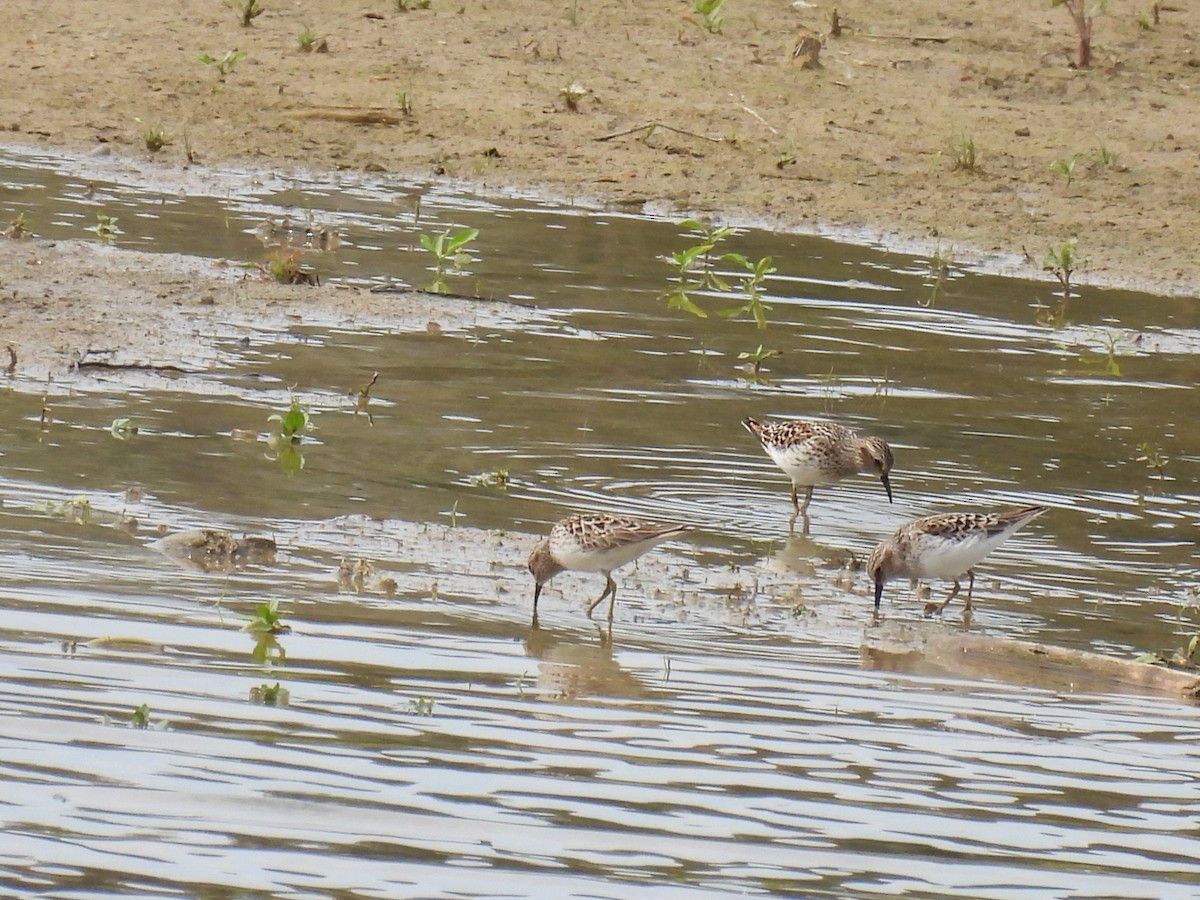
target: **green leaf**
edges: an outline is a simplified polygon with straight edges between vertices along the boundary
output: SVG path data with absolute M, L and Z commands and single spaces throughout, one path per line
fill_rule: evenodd
M 700 318 L 707 318 L 707 313 L 693 302 L 684 291 L 678 290 L 669 294 L 668 301 L 668 308 L 673 309 L 680 309 L 690 313 Z
M 479 230 L 475 228 L 470 228 L 459 232 L 450 239 L 447 252 L 451 254 L 456 253 L 461 247 L 475 239 L 479 235 Z

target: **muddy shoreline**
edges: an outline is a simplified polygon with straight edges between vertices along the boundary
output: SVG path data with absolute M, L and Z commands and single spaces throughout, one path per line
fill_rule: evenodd
M 271 172 L 352 170 L 384 176 L 464 179 L 485 189 L 517 188 L 628 209 L 691 212 L 949 256 L 959 264 L 1039 278 L 1045 250 L 1075 236 L 1089 263 L 1076 280 L 1187 295 L 1196 292 L 1200 227 L 1200 120 L 1193 114 L 1200 67 L 1195 51 L 1200 9 L 1169 6 L 1153 24 L 1142 11 L 1121 8 L 1096 18 L 1092 68 L 1073 70 L 1074 34 L 1066 12 L 1035 1 L 955 10 L 933 0 L 839 4 L 840 37 L 830 34 L 833 4 L 746 0 L 728 4 L 719 31 L 708 31 L 685 3 L 559 4 L 443 5 L 405 12 L 383 1 L 271 4 L 245 29 L 231 8 L 180 2 L 133 8 L 112 0 L 0 8 L 0 46 L 12 63 L 0 73 L 0 125 L 15 144 L 86 152 L 99 146 L 164 171 L 235 164 Z M 804 68 L 791 51 L 806 36 L 823 41 L 818 67 Z M 197 55 L 235 51 L 243 54 L 221 80 Z M 305 27 L 325 39 L 328 52 L 301 52 L 297 38 Z M 955 164 L 966 138 L 976 148 L 975 168 Z M 156 153 L 146 148 L 145 133 L 160 128 L 167 143 Z

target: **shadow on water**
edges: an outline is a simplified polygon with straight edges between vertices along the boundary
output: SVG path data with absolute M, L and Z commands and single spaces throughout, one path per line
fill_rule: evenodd
M 259 335 L 200 391 L 63 389 L 43 430 L 40 385 L 0 392 L 0 416 L 10 424 L 0 460 L 0 678 L 0 762 L 7 780 L 0 886 L 17 893 L 231 892 L 240 896 L 723 895 L 751 890 L 808 895 L 1165 896 L 1200 883 L 1194 711 L 1162 700 L 861 669 L 867 589 L 854 563 L 903 519 L 945 509 L 1043 502 L 1055 509 L 980 567 L 975 630 L 1119 654 L 1186 641 L 1196 576 L 1197 471 L 1188 404 L 1200 367 L 1200 312 L 1192 301 L 1088 289 L 1065 329 L 1037 324 L 1051 287 L 953 271 L 933 306 L 925 262 L 814 238 L 744 230 L 729 248 L 775 259 L 768 329 L 667 311 L 668 269 L 656 256 L 687 245 L 675 223 L 517 198 L 482 198 L 431 185 L 210 174 L 154 183 L 118 164 L 9 157 L 0 171 L 0 221 L 26 210 L 37 234 L 84 238 L 99 209 L 120 219 L 119 244 L 239 260 L 262 258 L 255 228 L 284 214 L 337 230 L 342 246 L 312 259 L 324 280 L 368 284 L 428 278 L 416 233 L 467 226 L 481 229 L 464 285 L 551 311 L 528 326 L 419 334 L 303 327 Z M 542 628 L 530 630 L 529 535 L 570 510 L 594 508 L 695 522 L 693 544 L 674 543 L 623 573 L 612 635 L 584 619 L 581 605 L 599 589 L 594 576 L 563 574 L 543 594 Z M 745 414 L 826 416 L 886 437 L 897 450 L 894 506 L 868 476 L 816 491 L 808 534 L 789 532 L 787 483 L 737 423 Z M 207 572 L 181 566 L 147 546 L 162 532 L 213 525 L 278 541 L 276 563 Z M 304 467 L 289 475 L 266 444 L 267 416 L 286 408 L 290 389 L 311 411 L 315 430 L 300 444 Z M 240 626 L 272 599 L 293 628 L 265 648 Z M 784 351 L 755 383 L 736 358 L 759 344 Z M 889 595 L 888 618 L 915 621 L 922 604 L 902 587 Z M 378 371 L 366 417 L 346 397 Z M 126 416 L 139 432 L 114 435 L 113 420 Z M 125 727 L 145 703 L 150 728 Z M 288 701 L 264 704 L 276 682 Z

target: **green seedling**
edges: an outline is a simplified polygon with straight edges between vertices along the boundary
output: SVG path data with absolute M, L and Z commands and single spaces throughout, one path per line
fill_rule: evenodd
M 323 42 L 316 30 L 310 26 L 304 26 L 297 37 L 297 47 L 302 52 L 310 53 L 318 49 L 319 45 Z
M 953 169 L 974 173 L 980 170 L 979 155 L 978 148 L 973 138 L 964 132 L 951 139 L 948 149 L 949 154 L 954 164 Z
M 503 490 L 507 490 L 509 483 L 509 472 L 504 469 L 499 469 L 488 472 L 484 472 L 470 477 L 470 484 L 482 487 L 494 487 Z
M 293 250 L 289 253 L 286 249 L 279 248 L 268 255 L 267 261 L 262 265 L 262 269 L 279 284 L 316 286 L 320 285 L 319 277 L 315 271 L 304 267 L 300 262 L 304 251 L 300 249 Z
M 665 294 L 669 309 L 681 309 L 703 319 L 708 313 L 691 299 L 688 292 L 704 289 L 722 291 L 730 291 L 730 285 L 717 275 L 713 260 L 713 252 L 719 243 L 735 233 L 735 229 L 729 226 L 719 226 L 693 219 L 688 219 L 679 224 L 696 238 L 696 244 L 662 258 L 676 269 L 676 287 Z
M 277 681 L 273 686 L 266 683 L 250 688 L 249 697 L 251 702 L 267 706 L 288 706 L 290 699 L 290 693 L 287 688 L 282 687 Z
M 259 604 L 255 609 L 255 613 L 243 626 L 241 630 L 256 634 L 276 635 L 290 632 L 292 628 L 283 622 L 282 616 L 278 610 L 278 599 L 273 599 L 267 602 Z
M 1137 447 L 1139 454 L 1137 461 L 1146 463 L 1147 467 L 1156 472 L 1159 479 L 1166 478 L 1164 470 L 1170 460 L 1157 446 L 1149 442 L 1141 442 Z
M 424 696 L 420 696 L 409 701 L 409 711 L 420 716 L 432 716 L 434 709 L 434 699 Z
M 296 444 L 300 442 L 303 434 L 310 426 L 310 413 L 301 406 L 299 400 L 293 394 L 289 408 L 285 413 L 277 413 L 268 417 L 268 422 L 274 424 L 273 433 L 284 443 Z
M 699 21 L 689 16 L 688 20 L 699 27 L 703 27 L 709 34 L 718 34 L 722 32 L 723 22 L 722 9 L 726 0 L 692 0 L 693 11 L 701 17 Z
M 739 276 L 743 280 L 740 286 L 742 294 L 746 297 L 746 303 L 740 306 L 729 307 L 716 311 L 720 317 L 733 318 L 745 313 L 752 315 L 759 329 L 765 329 L 767 325 L 766 313 L 770 308 L 763 303 L 761 297 L 762 287 L 767 276 L 778 271 L 771 265 L 772 257 L 766 257 L 753 261 L 740 254 L 734 253 L 726 253 L 721 258 L 742 266 L 745 272 Z
M 1147 652 L 1136 657 L 1137 662 L 1183 669 L 1193 669 L 1197 667 L 1197 657 L 1200 652 L 1200 631 L 1194 631 L 1182 648 Z M 1194 586 L 1186 589 L 1184 598 L 1179 605 L 1176 617 L 1176 630 L 1195 629 L 1195 614 L 1197 603 L 1200 599 L 1200 588 Z
M 1051 272 L 1058 281 L 1061 287 L 1061 299 L 1064 310 L 1072 295 L 1071 280 L 1074 273 L 1087 265 L 1087 259 L 1077 252 L 1077 238 L 1073 237 L 1057 247 L 1049 248 L 1043 262 L 1043 270 Z
M 951 267 L 954 263 L 953 246 L 943 253 L 940 242 L 929 260 L 929 272 L 928 276 L 932 283 L 929 296 L 923 300 L 917 299 L 918 305 L 927 308 L 933 307 L 942 295 L 945 281 L 949 275 Z
M 31 235 L 29 228 L 29 220 L 25 212 L 21 212 L 15 219 L 11 220 L 5 228 L 3 232 L 4 237 L 8 239 L 18 240 L 26 238 Z
M 197 60 L 213 68 L 217 75 L 217 83 L 213 89 L 214 93 L 224 91 L 226 80 L 238 63 L 246 57 L 246 53 L 238 50 L 228 50 L 218 59 L 205 52 L 201 52 L 196 55 Z
M 1111 168 L 1116 166 L 1120 155 L 1115 151 L 1110 150 L 1103 142 L 1100 142 L 1096 150 L 1097 159 L 1101 167 L 1106 168 Z
M 131 437 L 139 433 L 139 429 L 137 425 L 133 423 L 131 419 L 127 417 L 121 417 L 113 420 L 110 426 L 110 432 L 113 437 L 119 440 L 127 440 Z
M 737 358 L 750 364 L 753 377 L 757 380 L 761 377 L 761 367 L 764 362 L 769 359 L 778 357 L 782 355 L 783 351 L 775 349 L 765 350 L 762 343 L 753 351 L 740 352 Z
M 160 151 L 168 143 L 168 139 L 164 129 L 160 126 L 147 126 L 142 130 L 141 135 L 142 140 L 147 150 L 153 153 Z
M 560 89 L 559 93 L 563 98 L 566 105 L 569 110 L 575 112 L 579 112 L 579 104 L 591 93 L 589 89 L 577 83 L 573 82 L 568 85 Z
M 725 291 L 730 289 L 728 284 L 717 277 L 713 263 L 712 251 L 723 241 L 737 233 L 733 226 L 719 226 L 715 224 L 694 219 L 687 219 L 680 224 L 698 237 L 698 246 L 702 247 L 703 274 L 705 286 L 717 290 Z
M 479 230 L 475 228 L 466 228 L 452 234 L 449 230 L 433 236 L 424 234 L 419 235 L 420 244 L 435 258 L 435 277 L 428 290 L 445 293 L 446 289 L 444 278 L 446 273 L 461 274 L 464 266 L 473 259 L 464 248 L 479 235 Z
M 92 508 L 89 498 L 81 496 L 60 502 L 56 501 L 37 501 L 32 506 L 33 510 L 70 521 L 76 524 L 87 524 L 92 518 Z
M 1080 69 L 1089 68 L 1091 59 L 1091 42 L 1094 16 L 1107 10 L 1109 0 L 1051 0 L 1051 7 L 1064 6 L 1072 18 L 1078 38 L 1077 54 L 1073 64 Z
M 107 243 L 111 243 L 114 237 L 119 234 L 123 233 L 117 225 L 118 217 L 113 216 L 109 216 L 103 213 L 97 213 L 97 223 L 93 229 L 102 242 Z
M 1050 168 L 1054 171 L 1064 176 L 1069 188 L 1073 180 L 1074 171 L 1079 160 L 1083 157 L 1082 153 L 1077 152 L 1066 158 L 1057 159 L 1051 164 Z
M 264 9 L 258 0 L 225 0 L 225 5 L 230 8 L 236 11 L 240 17 L 240 23 L 242 27 L 250 27 L 254 19 L 263 13 Z
M 418 10 L 426 10 L 431 8 L 431 0 L 396 0 L 396 7 L 398 11 L 403 12 Z
M 134 710 L 131 719 L 130 726 L 137 729 L 146 729 L 150 723 L 150 711 L 147 704 L 142 704 Z

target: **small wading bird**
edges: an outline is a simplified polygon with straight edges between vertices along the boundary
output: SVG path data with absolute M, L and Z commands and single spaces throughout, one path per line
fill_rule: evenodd
M 612 571 L 633 561 L 660 543 L 688 530 L 691 526 L 654 524 L 626 516 L 603 514 L 587 514 L 568 517 L 555 524 L 549 535 L 534 548 L 528 560 L 528 568 L 535 580 L 533 624 L 538 625 L 537 605 L 543 586 L 556 575 L 565 570 L 603 573 L 607 579 L 604 592 L 586 608 L 588 616 L 607 597 L 611 598 L 607 620 L 612 621 L 615 602 L 616 585 L 611 576 Z
M 812 499 L 814 486 L 832 483 L 859 472 L 877 472 L 891 503 L 893 499 L 889 475 L 893 465 L 893 454 L 889 445 L 879 437 L 860 438 L 854 431 L 838 424 L 810 421 L 775 421 L 746 418 L 741 422 L 761 443 L 764 449 L 775 463 L 793 482 L 791 497 L 796 514 L 805 514 Z M 798 490 L 801 486 L 807 488 L 803 504 L 798 501 Z
M 924 614 L 941 613 L 960 591 L 959 577 L 966 573 L 969 582 L 964 614 L 970 613 L 974 578 L 974 566 L 1026 524 L 1047 511 L 1047 507 L 1035 505 L 996 513 L 945 513 L 905 523 L 874 549 L 867 563 L 867 571 L 874 583 L 875 611 L 879 609 L 884 586 L 889 580 L 906 577 L 914 581 L 925 578 L 953 579 L 953 588 L 943 603 L 928 603 Z

